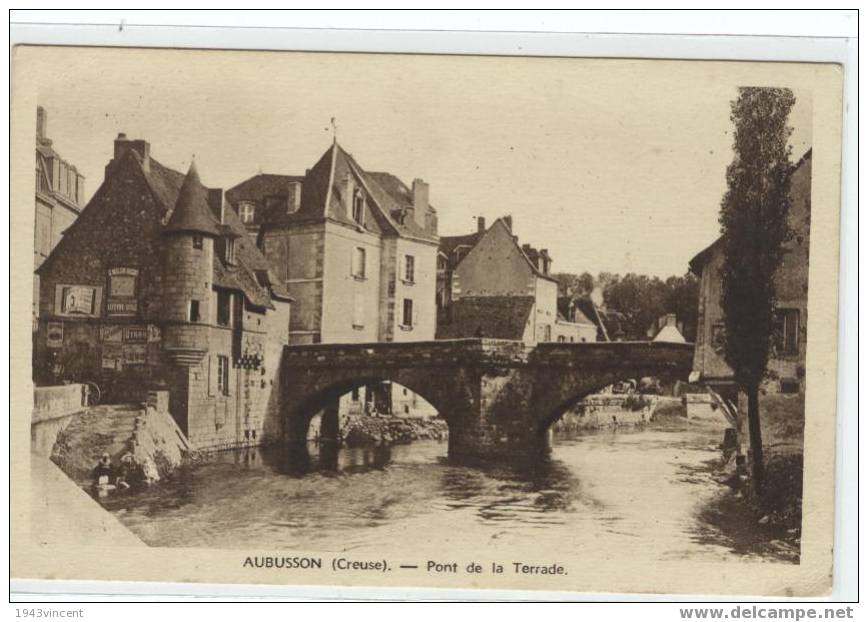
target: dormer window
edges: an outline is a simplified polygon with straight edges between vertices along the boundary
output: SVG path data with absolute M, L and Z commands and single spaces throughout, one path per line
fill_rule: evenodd
M 364 226 L 365 206 L 365 198 L 364 193 L 359 189 L 355 189 L 353 196 L 353 210 L 352 216 L 354 221 L 358 224 Z
M 253 223 L 254 219 L 255 209 L 255 203 L 248 201 L 242 201 L 239 206 L 239 216 L 243 224 L 249 224 Z
M 235 264 L 235 240 L 231 238 L 227 238 L 225 242 L 225 260 L 227 264 Z

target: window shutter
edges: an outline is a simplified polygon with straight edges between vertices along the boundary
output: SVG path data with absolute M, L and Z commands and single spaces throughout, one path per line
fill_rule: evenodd
M 411 303 L 412 305 L 412 326 L 415 326 L 414 327 L 418 325 L 418 306 L 414 304 L 416 303 Z

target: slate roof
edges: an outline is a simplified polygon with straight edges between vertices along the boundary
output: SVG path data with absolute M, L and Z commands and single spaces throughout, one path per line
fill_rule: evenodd
M 534 296 L 480 296 L 460 298 L 453 301 L 451 307 L 451 319 L 437 326 L 437 339 L 447 339 L 481 337 L 499 339 L 522 340 L 534 303 Z
M 144 166 L 142 158 L 135 150 L 130 149 L 122 158 L 123 162 L 112 162 L 107 171 L 107 179 L 124 164 L 135 167 L 141 174 L 151 192 L 161 219 L 168 225 L 174 221 L 174 226 L 186 230 L 192 215 L 174 211 L 177 204 L 195 206 L 194 214 L 197 226 L 214 230 L 214 235 L 227 235 L 235 239 L 237 265 L 228 267 L 215 252 L 213 280 L 216 286 L 241 291 L 251 305 L 272 309 L 271 298 L 291 300 L 287 290 L 269 274 L 270 267 L 266 258 L 247 237 L 244 226 L 229 206 L 224 211 L 225 222 L 220 225 L 210 209 L 207 200 L 208 189 L 201 185 L 195 167 L 191 167 L 196 175 L 186 175 L 165 166 L 151 156 L 148 160 L 148 167 Z M 40 267 L 38 271 L 47 270 L 60 249 L 71 243 L 73 236 L 64 236 L 54 251 Z M 74 222 L 72 227 L 87 226 L 90 202 L 84 209 L 81 217 Z M 265 278 L 259 279 L 256 273 L 265 273 Z M 269 285 L 261 285 L 259 280 L 266 281 Z M 204 213 L 201 207 L 204 200 Z
M 345 209 L 342 181 L 349 174 L 366 190 L 368 209 L 365 227 L 376 234 L 397 235 L 436 242 L 438 238 L 411 218 L 402 218 L 403 211 L 412 204 L 412 191 L 399 179 L 389 173 L 368 173 L 335 141 L 304 176 L 259 174 L 227 190 L 226 197 L 237 212 L 241 201 L 252 201 L 256 203 L 256 213 L 261 213 L 261 221 L 255 213 L 254 222 L 266 228 L 279 228 L 309 222 L 320 221 L 325 218 L 352 226 L 357 226 Z M 268 209 L 265 202 L 268 196 L 278 197 L 288 193 L 284 190 L 294 181 L 301 181 L 301 198 L 298 210 L 290 213 L 287 209 L 289 203 L 283 203 L 281 208 Z M 429 206 L 429 213 L 435 216 L 436 210 Z
M 455 257 L 454 253 L 457 248 L 465 246 L 471 248 L 475 246 L 485 233 L 484 231 L 458 236 L 440 236 L 439 250 L 447 257 L 449 268 L 454 269 L 461 261 L 455 261 Z M 461 257 L 462 261 L 466 254 L 466 252 Z
M 200 182 L 195 163 L 191 163 L 188 172 L 181 185 L 170 217 L 164 228 L 164 232 L 195 233 L 217 237 L 221 234 L 207 202 L 207 192 Z
M 237 213 L 241 202 L 247 201 L 255 204 L 253 219 L 253 225 L 260 226 L 266 223 L 274 225 L 282 225 L 291 220 L 288 213 L 289 206 L 294 204 L 294 192 L 301 189 L 293 184 L 298 183 L 303 183 L 304 177 L 300 176 L 260 173 L 226 191 L 226 199 Z

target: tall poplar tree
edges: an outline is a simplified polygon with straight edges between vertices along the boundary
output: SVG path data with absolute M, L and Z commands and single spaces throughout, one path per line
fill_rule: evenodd
M 754 487 L 761 495 L 763 488 L 763 451 L 760 425 L 759 390 L 767 365 L 774 334 L 776 297 L 774 276 L 782 261 L 785 242 L 792 236 L 787 220 L 790 203 L 791 149 L 787 143 L 793 128 L 788 126 L 788 118 L 795 99 L 790 89 L 776 88 L 745 87 L 739 89 L 738 98 L 731 103 L 731 119 L 734 125 L 734 159 L 726 171 L 727 189 L 721 204 L 720 221 L 723 240 L 724 263 L 721 269 L 722 287 L 722 303 L 725 319 L 725 359 L 734 371 L 735 381 L 747 396 L 752 468 Z

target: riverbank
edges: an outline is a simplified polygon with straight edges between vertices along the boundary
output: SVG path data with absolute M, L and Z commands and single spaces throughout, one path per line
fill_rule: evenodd
M 796 546 L 800 546 L 802 511 L 804 427 L 805 406 L 804 395 L 774 394 L 760 397 L 760 416 L 764 453 L 764 494 L 757 495 L 749 478 L 746 483 L 745 496 L 761 523 L 777 534 L 780 539 Z
M 93 469 L 103 454 L 107 454 L 116 472 L 120 474 L 121 465 L 125 464 L 125 479 L 131 485 L 155 483 L 169 476 L 188 459 L 189 447 L 169 412 L 158 403 L 152 404 L 137 403 L 94 406 L 73 416 L 67 426 L 59 433 L 51 451 L 51 460 L 73 481 L 83 488 L 89 488 L 93 483 Z

